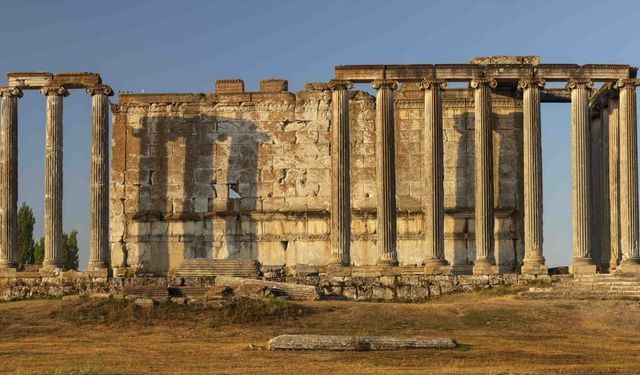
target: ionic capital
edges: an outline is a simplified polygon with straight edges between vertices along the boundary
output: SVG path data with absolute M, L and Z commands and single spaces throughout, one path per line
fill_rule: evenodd
M 567 82 L 566 87 L 567 89 L 571 89 L 571 90 L 580 88 L 584 88 L 589 89 L 593 88 L 593 83 L 590 79 L 582 78 L 574 78 L 576 79 L 571 79 Z
M 491 88 L 496 88 L 497 86 L 497 82 L 495 79 L 491 78 L 476 78 L 471 80 L 469 84 L 470 88 L 476 89 L 481 87 L 482 86 L 487 86 Z
M 88 86 L 86 89 L 87 94 L 91 96 L 98 94 L 101 94 L 107 96 L 113 96 L 114 92 L 110 86 L 101 84 L 97 84 L 97 85 Z
M 376 89 L 377 90 L 386 88 L 392 90 L 397 90 L 398 86 L 397 82 L 393 80 L 382 79 L 380 80 L 374 80 L 371 84 L 372 88 Z
M 13 97 L 22 98 L 23 94 L 22 90 L 16 87 L 6 87 L 4 88 L 0 88 L 0 96 L 5 97 Z
M 344 90 L 348 90 L 353 88 L 353 84 L 349 81 L 343 80 L 332 80 L 328 82 L 328 86 L 331 91 Z
M 424 79 L 420 84 L 419 86 L 421 90 L 428 90 L 432 89 L 437 88 L 443 89 L 447 87 L 447 83 L 445 80 L 429 79 Z
M 640 85 L 640 80 L 631 78 L 629 79 L 619 79 L 615 84 L 614 88 L 619 90 L 622 89 L 635 89 L 636 86 Z
M 69 95 L 69 92 L 65 87 L 61 86 L 47 86 L 41 88 L 41 94 L 47 96 L 56 95 L 65 97 Z
M 532 88 L 536 87 L 542 89 L 543 89 L 545 85 L 545 81 L 543 79 L 531 78 L 528 78 L 524 79 L 520 79 L 517 86 L 518 90 L 522 91 L 528 88 Z

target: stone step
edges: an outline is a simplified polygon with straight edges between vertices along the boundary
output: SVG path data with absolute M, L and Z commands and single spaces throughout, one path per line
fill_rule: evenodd
M 169 296 L 169 292 L 166 286 L 149 285 L 147 286 L 123 286 L 123 296 L 132 295 L 142 297 L 146 297 L 150 298 L 155 297 L 165 297 Z
M 217 276 L 214 283 L 217 285 L 227 286 L 235 289 L 241 285 L 258 285 L 280 290 L 292 299 L 301 300 L 317 300 L 320 296 L 318 289 L 314 286 L 282 282 L 269 281 L 225 276 Z
M 182 297 L 192 299 L 202 299 L 207 292 L 208 288 L 204 287 L 190 287 L 185 286 L 181 287 L 173 287 L 169 288 L 169 295 L 172 297 Z
M 223 276 L 230 276 L 251 278 L 260 276 L 259 263 L 254 260 L 210 259 L 187 259 L 175 270 L 175 274 L 182 277 L 200 277 Z

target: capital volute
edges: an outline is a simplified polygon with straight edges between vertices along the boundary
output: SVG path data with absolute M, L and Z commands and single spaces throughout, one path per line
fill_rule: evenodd
M 57 96 L 61 96 L 65 97 L 69 95 L 69 92 L 65 87 L 61 86 L 46 86 L 41 88 L 41 94 L 47 96 L 55 95 Z
M 328 86 L 331 91 L 346 90 L 352 89 L 353 88 L 353 84 L 349 81 L 343 80 L 332 80 L 328 82 Z
M 640 80 L 638 79 L 630 78 L 628 79 L 620 79 L 615 83 L 614 88 L 619 90 L 622 89 L 635 89 L 636 86 L 640 85 Z
M 432 89 L 437 88 L 443 89 L 447 87 L 447 83 L 445 80 L 429 79 L 424 79 L 420 84 L 419 86 L 421 90 L 428 90 Z
M 87 94 L 91 96 L 98 94 L 101 94 L 107 96 L 112 96 L 115 94 L 110 86 L 101 84 L 96 84 L 98 85 L 92 85 L 87 87 L 86 90 Z
M 379 80 L 374 80 L 371 84 L 372 88 L 377 89 L 375 90 L 384 89 L 397 90 L 398 86 L 398 83 L 393 80 L 381 79 Z
M 13 97 L 22 98 L 23 94 L 22 90 L 17 87 L 6 87 L 4 88 L 0 88 L 0 96 L 5 97 Z
M 575 89 L 582 88 L 590 89 L 594 87 L 593 83 L 590 79 L 582 78 L 573 78 L 575 79 L 570 79 L 567 83 L 566 88 L 571 90 Z
M 522 91 L 529 88 L 536 88 L 543 89 L 545 85 L 546 82 L 542 79 L 528 78 L 524 78 L 526 79 L 521 79 L 518 81 L 517 88 L 518 90 Z
M 474 89 L 475 89 L 479 88 L 483 86 L 487 86 L 491 88 L 496 88 L 497 86 L 497 82 L 495 79 L 491 78 L 475 78 L 470 81 L 469 86 Z

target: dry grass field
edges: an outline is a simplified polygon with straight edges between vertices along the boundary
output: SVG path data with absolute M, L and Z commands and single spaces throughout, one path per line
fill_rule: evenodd
M 640 373 L 640 303 L 633 301 L 536 301 L 515 299 L 513 294 L 488 291 L 447 296 L 420 304 L 341 302 L 327 301 L 296 303 L 276 301 L 239 300 L 233 308 L 215 309 L 162 305 L 150 310 L 144 310 L 128 302 L 115 300 L 82 300 L 73 302 L 56 300 L 30 300 L 0 304 L 0 373 L 15 374 L 305 374 L 443 373 L 448 374 L 558 373 L 563 374 Z M 264 350 L 268 338 L 285 333 L 345 334 L 352 335 L 408 335 L 454 338 L 462 345 L 452 350 L 415 350 L 376 352 L 272 352 Z

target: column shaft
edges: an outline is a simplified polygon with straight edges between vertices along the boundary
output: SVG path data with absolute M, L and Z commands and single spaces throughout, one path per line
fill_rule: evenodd
M 18 187 L 18 119 L 17 102 L 23 93 L 17 88 L 0 89 L 0 96 L 2 96 L 2 109 L 0 123 L 0 269 L 13 268 L 17 267 L 17 209 Z
M 623 272 L 640 272 L 640 257 L 638 243 L 638 175 L 637 142 L 636 96 L 635 87 L 639 82 L 634 79 L 618 81 L 617 86 L 620 90 L 619 101 L 620 170 L 620 230 L 622 261 L 619 268 Z
M 540 93 L 539 88 L 544 87 L 544 81 L 538 80 L 521 80 L 518 86 L 523 92 L 523 116 L 524 196 L 524 235 L 525 257 L 523 262 L 522 273 L 533 274 L 547 274 L 543 252 L 543 221 L 542 155 L 541 140 L 540 105 Z
M 63 97 L 69 93 L 62 87 L 49 87 L 41 89 L 46 98 L 46 130 L 45 153 L 45 168 L 44 211 L 45 215 L 44 224 L 45 244 L 43 270 L 54 272 L 63 265 L 62 242 L 63 229 L 62 210 L 63 188 L 63 131 Z
M 331 153 L 332 163 L 331 178 L 332 182 L 331 233 L 331 263 L 346 266 L 350 265 L 350 152 L 349 129 L 349 94 L 348 89 L 353 86 L 348 82 L 334 80 L 329 83 L 332 93 L 332 124 Z
M 602 272 L 611 272 L 610 262 L 611 258 L 611 253 L 610 249 L 611 245 L 610 228 L 611 224 L 610 209 L 609 185 L 610 174 L 609 151 L 609 113 L 608 94 L 600 101 L 601 111 L 600 109 L 601 129 L 601 143 L 600 147 L 601 157 L 600 161 L 601 173 L 601 178 L 599 182 L 600 195 L 601 225 L 601 233 L 600 256 L 599 261 Z
M 377 190 L 377 245 L 379 256 L 379 265 L 398 265 L 396 249 L 396 210 L 395 145 L 393 99 L 393 90 L 397 90 L 397 82 L 388 80 L 377 80 L 372 83 L 372 87 L 377 90 L 376 97 L 376 164 Z
M 596 268 L 591 257 L 590 247 L 591 243 L 590 200 L 589 141 L 589 123 L 590 119 L 589 100 L 589 93 L 592 86 L 591 81 L 573 80 L 567 84 L 571 91 L 572 149 L 572 196 L 573 258 L 571 268 L 571 273 L 595 273 Z
M 601 242 L 602 217 L 601 204 L 601 191 L 599 184 L 601 180 L 601 168 L 600 164 L 601 158 L 600 148 L 601 138 L 601 120 L 597 109 L 593 109 L 590 120 L 590 148 L 589 152 L 590 162 L 590 177 L 591 185 L 590 198 L 591 206 L 590 210 L 591 216 L 591 243 L 590 247 L 591 251 L 591 257 L 596 265 L 600 270 L 600 258 L 601 254 L 600 250 Z
M 487 274 L 495 272 L 494 241 L 494 213 L 492 140 L 492 112 L 491 89 L 496 87 L 496 81 L 489 79 L 480 79 L 471 81 L 471 87 L 474 88 L 475 112 L 474 150 L 475 154 L 475 229 L 476 257 L 473 269 L 473 274 Z
M 423 223 L 424 227 L 426 247 L 425 271 L 432 274 L 442 272 L 447 264 L 444 257 L 444 189 L 443 185 L 444 173 L 443 150 L 443 141 L 441 91 L 446 85 L 445 81 L 424 80 L 421 85 L 421 89 L 424 90 L 424 142 L 425 150 L 424 154 L 425 160 L 425 198 Z
M 108 96 L 113 93 L 108 86 L 101 86 L 91 87 L 86 91 L 92 96 L 92 122 L 90 188 L 90 219 L 89 270 L 108 268 L 109 262 L 108 250 L 109 246 L 109 221 L 108 160 L 108 107 L 109 103 Z
M 620 259 L 620 194 L 619 159 L 619 123 L 618 119 L 619 111 L 619 102 L 618 98 L 610 97 L 608 105 L 609 109 L 608 118 L 608 136 L 609 176 L 608 183 L 609 205 L 609 234 L 610 252 L 609 269 L 611 270 L 616 268 Z

